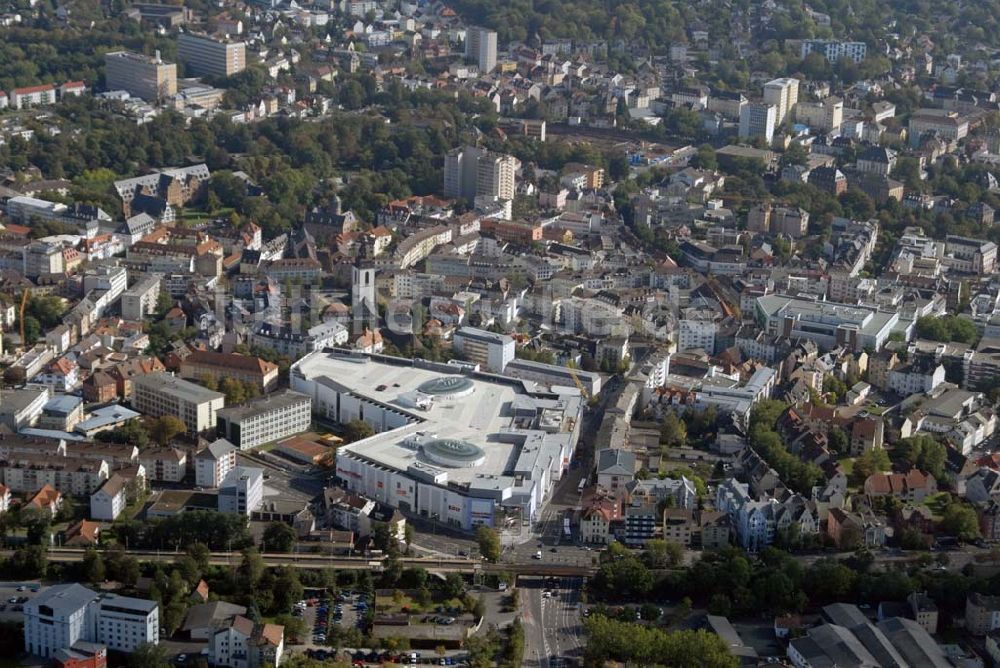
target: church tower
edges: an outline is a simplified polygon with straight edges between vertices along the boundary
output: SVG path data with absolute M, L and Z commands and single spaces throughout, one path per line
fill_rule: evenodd
M 355 332 L 363 331 L 366 326 L 373 328 L 377 326 L 378 313 L 375 292 L 375 279 L 376 269 L 372 258 L 373 252 L 369 243 L 367 236 L 363 236 L 359 244 L 351 275 L 353 328 Z

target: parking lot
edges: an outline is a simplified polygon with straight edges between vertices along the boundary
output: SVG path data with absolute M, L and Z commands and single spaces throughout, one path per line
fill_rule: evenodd
M 307 627 L 306 637 L 301 639 L 307 649 L 325 649 L 334 629 L 345 629 L 356 627 L 359 622 L 359 614 L 363 613 L 357 609 L 358 605 L 368 606 L 359 600 L 357 595 L 344 592 L 334 599 L 323 598 L 319 599 L 309 599 L 296 606 L 295 614 L 302 617 Z
M 0 584 L 0 622 L 23 622 L 23 605 L 43 589 L 38 582 L 5 582 Z

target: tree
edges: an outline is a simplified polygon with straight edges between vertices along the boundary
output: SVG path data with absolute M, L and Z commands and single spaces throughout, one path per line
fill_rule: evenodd
M 683 549 L 680 544 L 657 539 L 647 541 L 643 554 L 643 560 L 649 568 L 656 569 L 672 568 L 680 564 L 683 558 Z
M 295 568 L 287 567 L 278 568 L 274 582 L 272 608 L 274 612 L 289 613 L 293 605 L 303 598 L 304 589 L 299 578 L 298 572 Z
M 594 580 L 594 588 L 613 596 L 624 598 L 645 596 L 653 587 L 653 578 L 648 569 L 639 558 L 631 554 L 614 556 L 601 565 Z
M 100 554 L 92 548 L 88 548 L 85 552 L 81 561 L 81 564 L 85 578 L 90 582 L 96 584 L 104 582 L 106 571 L 104 562 Z
M 981 538 L 978 520 L 976 513 L 972 508 L 958 501 L 952 501 L 944 511 L 940 525 L 941 530 L 947 534 L 953 536 L 964 542 L 970 542 Z
M 361 420 L 356 419 L 348 423 L 344 427 L 344 437 L 346 442 L 351 443 L 374 435 L 375 431 L 369 424 Z
M 128 655 L 128 664 L 129 668 L 170 668 L 170 664 L 168 660 L 168 649 L 163 645 L 148 643 L 143 643 L 134 649 L 132 653 Z
M 476 531 L 476 538 L 481 555 L 489 561 L 495 563 L 500 560 L 501 552 L 501 544 L 498 532 L 494 529 L 485 525 L 480 525 Z
M 297 536 L 293 528 L 284 522 L 271 522 L 264 531 L 263 536 L 263 550 L 266 552 L 281 552 L 285 553 L 293 551 Z
M 687 429 L 685 423 L 672 411 L 668 411 L 664 419 L 661 429 L 661 443 L 669 447 L 679 447 L 685 445 L 687 440 Z
M 242 551 L 242 560 L 238 570 L 238 575 L 241 582 L 249 591 L 253 591 L 257 586 L 265 570 L 265 563 L 258 550 L 254 547 L 248 547 Z
M 153 439 L 161 446 L 166 446 L 179 434 L 184 433 L 187 429 L 185 424 L 179 417 L 172 415 L 164 415 L 153 420 L 149 428 L 149 432 Z
M 601 615 L 594 615 L 586 621 L 588 640 L 585 652 L 586 665 L 602 665 L 609 660 L 635 665 L 662 665 L 674 668 L 735 668 L 738 664 L 725 642 L 717 635 L 704 630 L 665 632 L 658 629 L 620 621 Z
M 443 587 L 443 592 L 447 598 L 460 598 L 463 594 L 465 590 L 465 582 L 462 576 L 456 573 L 449 573 L 446 577 Z

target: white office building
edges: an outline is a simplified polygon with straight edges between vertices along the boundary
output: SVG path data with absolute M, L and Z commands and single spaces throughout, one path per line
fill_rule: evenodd
M 141 645 L 149 643 L 157 644 L 159 640 L 159 615 L 158 606 L 155 601 L 108 594 L 97 600 L 97 630 L 96 641 L 105 644 L 109 650 L 130 653 Z
M 241 405 L 227 408 L 219 411 L 217 416 L 219 433 L 241 451 L 278 441 L 289 436 L 307 431 L 311 425 L 312 415 L 312 401 L 310 396 L 289 390 L 279 392 L 250 401 Z
M 109 594 L 102 595 L 76 583 L 51 586 L 24 605 L 24 637 L 25 649 L 28 653 L 50 659 L 58 650 L 70 648 L 79 641 L 102 643 L 112 650 L 128 653 L 145 643 L 157 644 L 159 640 L 159 613 L 157 604 L 153 601 Z
M 240 514 L 249 517 L 251 513 L 259 509 L 263 501 L 263 469 L 237 466 L 228 473 L 219 486 L 218 508 L 219 512 Z
M 161 372 L 137 376 L 133 381 L 133 408 L 146 415 L 154 417 L 172 415 L 181 418 L 190 433 L 200 433 L 206 430 L 215 429 L 217 422 L 217 412 L 225 406 L 225 396 L 202 386 L 176 377 L 168 373 Z
M 453 341 L 453 349 L 465 359 L 478 364 L 484 369 L 496 373 L 502 373 L 509 362 L 513 361 L 515 357 L 515 346 L 513 338 L 507 335 L 471 327 L 463 327 L 454 334 Z

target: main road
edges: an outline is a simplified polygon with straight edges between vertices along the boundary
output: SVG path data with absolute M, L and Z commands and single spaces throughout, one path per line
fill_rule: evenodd
M 580 592 L 584 581 L 580 578 L 557 578 L 523 577 L 518 579 L 518 586 L 521 590 L 521 613 L 524 621 L 525 635 L 525 648 L 524 665 L 540 668 L 561 665 L 566 658 L 576 659 L 582 655 L 584 643 L 580 601 Z

